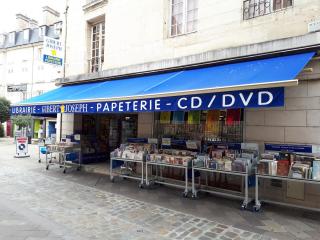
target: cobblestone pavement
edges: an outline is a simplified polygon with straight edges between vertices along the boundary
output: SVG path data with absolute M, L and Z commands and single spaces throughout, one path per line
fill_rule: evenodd
M 117 194 L 72 181 L 65 177 L 58 178 L 46 172 L 45 168 L 36 162 L 36 156 L 30 159 L 13 159 L 14 148 L 11 142 L 0 141 L 0 224 L 0 239 L 24 239 L 28 240 L 37 239 L 140 239 L 198 239 L 202 240 L 217 239 L 269 239 L 280 236 L 284 239 L 294 239 L 285 234 L 288 230 L 274 223 L 270 223 L 267 218 L 263 217 L 264 227 L 273 227 L 278 229 L 264 229 L 258 233 L 216 221 L 214 215 L 210 219 L 174 210 L 148 202 L 134 199 L 121 194 Z M 296 230 L 300 235 L 301 239 L 306 239 L 311 236 Z M 308 225 L 312 233 L 316 236 L 316 232 Z M 277 231 L 278 235 L 269 234 Z M 230 217 L 230 213 L 226 213 L 226 217 Z M 292 224 L 292 232 L 296 228 Z M 146 194 L 154 194 L 153 191 Z M 255 213 L 247 213 L 253 215 Z

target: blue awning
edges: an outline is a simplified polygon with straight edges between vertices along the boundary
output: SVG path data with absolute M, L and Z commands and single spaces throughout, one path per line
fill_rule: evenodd
M 221 65 L 195 69 L 178 71 L 116 80 L 111 80 L 73 85 L 67 85 L 14 105 L 15 106 L 29 106 L 55 104 L 85 103 L 96 102 L 117 101 L 139 99 L 168 97 L 223 92 L 257 89 L 273 88 L 296 85 L 298 84 L 297 76 L 314 55 L 314 52 L 285 56 Z

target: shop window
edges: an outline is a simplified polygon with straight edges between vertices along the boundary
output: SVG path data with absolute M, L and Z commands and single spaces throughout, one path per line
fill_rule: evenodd
M 106 23 L 102 22 L 91 26 L 91 51 L 90 68 L 90 72 L 97 72 L 102 70 L 102 68 L 104 61 L 105 41 L 105 24 Z
M 154 130 L 155 136 L 159 138 L 166 137 L 189 140 L 225 142 L 242 142 L 243 138 L 243 113 L 242 109 L 234 109 L 230 110 L 218 110 L 200 111 L 178 112 L 165 112 L 157 113 Z
M 198 0 L 171 0 L 171 11 L 170 17 L 171 15 L 170 26 L 170 36 L 172 37 L 180 35 L 197 31 L 198 17 Z

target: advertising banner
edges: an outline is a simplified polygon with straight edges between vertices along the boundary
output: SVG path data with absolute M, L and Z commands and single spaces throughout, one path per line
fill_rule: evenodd
M 29 157 L 30 155 L 28 153 L 28 138 L 26 137 L 17 137 L 16 140 L 16 153 L 15 157 L 19 158 L 20 157 Z
M 63 62 L 63 51 L 62 42 L 56 39 L 44 36 L 43 47 L 42 53 L 43 57 L 42 58 L 44 63 L 45 63 L 62 66 Z
M 161 97 L 155 98 L 145 98 L 129 100 L 105 101 L 97 101 L 79 102 L 60 104 L 50 104 L 26 106 L 16 106 L 11 108 L 11 114 L 42 114 L 65 113 L 110 113 L 143 112 L 176 111 L 193 111 L 204 110 L 225 109 L 248 108 L 280 107 L 284 106 L 284 87 L 281 88 L 274 88 L 262 89 L 246 90 L 227 92 L 188 95 L 182 96 Z

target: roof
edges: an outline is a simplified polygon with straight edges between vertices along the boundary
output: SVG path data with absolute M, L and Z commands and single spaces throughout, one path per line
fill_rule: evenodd
M 45 36 L 53 38 L 57 38 L 56 39 L 60 37 L 59 33 L 55 33 L 55 28 L 56 24 L 61 24 L 61 21 L 49 26 L 44 25 L 36 28 L 30 28 L 24 29 L 20 31 L 14 31 L 9 33 L 1 34 L 0 35 L 4 36 L 4 40 L 2 46 L 0 40 L 0 49 L 4 49 L 21 46 L 31 44 L 43 42 L 43 34 L 41 37 L 39 34 L 40 28 L 46 28 L 45 35 Z M 14 33 L 15 37 L 15 38 L 13 42 L 9 42 L 9 35 Z M 24 38 L 24 31 L 29 31 L 29 38 L 27 39 Z

